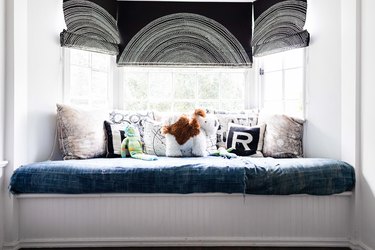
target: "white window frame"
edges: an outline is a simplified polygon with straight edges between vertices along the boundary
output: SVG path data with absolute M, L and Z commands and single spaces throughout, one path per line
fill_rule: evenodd
M 62 48 L 63 52 L 63 75 L 62 98 L 62 102 L 67 104 L 71 104 L 70 101 L 71 100 L 70 95 L 70 72 L 71 68 L 70 53 L 71 49 L 67 48 Z M 107 102 L 107 106 L 109 106 L 105 108 L 111 109 L 114 108 L 117 100 L 113 98 L 115 89 L 114 83 L 115 83 L 114 79 L 116 79 L 116 69 L 115 71 L 116 65 L 115 58 L 113 55 L 111 59 L 110 57 L 110 62 L 109 67 L 107 73 L 108 73 L 108 77 L 107 81 L 108 81 Z M 96 70 L 92 68 L 91 58 L 91 54 L 90 55 L 90 66 L 86 68 L 92 69 L 91 70 L 91 72 Z M 90 104 L 91 104 L 91 100 L 89 100 Z M 89 53 L 94 53 L 92 52 L 87 52 Z M 91 107 L 93 105 L 88 105 Z
M 300 118 L 305 119 L 306 115 L 306 99 L 307 93 L 306 81 L 307 57 L 307 48 L 303 48 L 302 51 L 303 62 L 302 67 L 291 67 L 285 68 L 285 61 L 284 59 L 286 55 L 282 55 L 281 69 L 277 69 L 269 71 L 266 73 L 281 72 L 282 74 L 282 95 L 283 111 L 285 112 L 286 108 L 285 87 L 285 72 L 288 70 L 298 69 L 302 68 L 302 102 L 303 108 L 302 113 L 302 117 L 297 117 Z M 258 101 L 258 107 L 263 110 L 264 104 L 264 85 L 265 87 L 264 80 L 264 59 L 261 57 L 255 59 L 255 66 L 256 76 L 255 78 L 257 91 Z

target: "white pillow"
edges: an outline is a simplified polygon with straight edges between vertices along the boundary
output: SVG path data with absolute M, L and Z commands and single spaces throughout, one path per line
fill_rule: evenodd
M 105 134 L 104 127 L 104 121 L 109 115 L 104 111 L 91 111 L 79 109 L 65 105 L 57 104 L 57 123 L 59 143 L 60 149 L 65 160 L 72 159 L 84 159 L 105 156 L 106 152 Z

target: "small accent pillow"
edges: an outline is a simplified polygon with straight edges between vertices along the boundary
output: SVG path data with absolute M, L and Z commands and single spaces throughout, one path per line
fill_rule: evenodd
M 145 121 L 144 125 L 144 150 L 146 154 L 154 155 L 159 156 L 165 156 L 166 154 L 166 150 L 165 137 L 162 133 L 162 123 L 157 122 L 153 121 Z
M 116 158 L 121 157 L 121 144 L 123 140 L 124 138 L 125 140 L 125 132 L 124 134 L 125 125 L 121 123 L 119 124 L 115 124 L 111 122 L 107 121 L 104 121 L 105 131 L 106 129 L 107 147 L 107 158 Z
M 228 128 L 226 146 L 228 148 L 235 148 L 232 152 L 240 156 L 248 156 L 253 155 L 258 153 L 256 152 L 261 152 L 263 145 L 263 139 L 265 128 L 265 123 L 258 126 L 248 127 L 250 126 L 245 126 L 233 123 L 229 123 Z
M 218 119 L 219 123 L 219 128 L 217 132 L 217 147 L 226 147 L 227 135 L 228 129 L 228 125 L 229 123 L 233 123 L 248 126 L 255 126 L 257 123 L 257 113 L 256 113 L 252 111 L 236 113 L 232 113 L 221 111 L 214 111 L 214 113 Z
M 278 158 L 292 158 L 303 157 L 303 146 L 302 142 L 303 134 L 303 125 L 304 121 L 300 119 L 293 118 L 285 115 L 273 115 L 265 120 L 266 124 L 266 129 L 264 139 L 264 143 L 263 152 L 264 156 Z
M 57 104 L 57 124 L 59 144 L 64 160 L 75 159 L 84 159 L 104 156 L 106 152 L 105 134 L 104 130 L 103 121 L 109 116 L 104 112 L 82 110 L 65 105 Z
M 145 121 L 150 119 L 154 119 L 154 115 L 153 112 L 129 112 L 118 110 L 110 112 L 110 121 L 105 121 L 106 134 L 107 138 L 107 157 L 110 158 L 121 157 L 121 145 L 122 141 L 125 137 L 124 130 L 127 125 L 131 124 L 137 127 L 139 131 L 141 138 L 142 143 L 144 144 L 144 125 Z

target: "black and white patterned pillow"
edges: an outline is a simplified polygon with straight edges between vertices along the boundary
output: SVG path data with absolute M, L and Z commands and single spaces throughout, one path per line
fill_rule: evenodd
M 107 158 L 112 158 L 121 157 L 121 144 L 123 140 L 125 137 L 124 130 L 126 125 L 124 124 L 115 124 L 109 121 L 105 121 L 104 124 L 106 132 L 107 144 Z
M 161 156 L 165 156 L 166 154 L 166 141 L 165 137 L 162 133 L 162 124 L 158 122 L 154 121 L 145 121 L 144 128 L 145 128 L 144 133 L 144 152 L 147 154 Z
M 257 152 L 262 150 L 263 144 L 263 140 L 265 128 L 264 124 L 257 126 L 250 127 L 237 124 L 233 123 L 228 123 L 228 135 L 226 143 L 226 148 L 234 148 L 233 154 L 234 153 L 240 156 L 249 156 L 257 153 Z
M 234 112 L 230 111 L 214 110 L 208 110 L 208 113 L 216 114 L 215 115 L 218 119 L 219 123 L 219 127 L 217 133 L 217 146 L 218 148 L 222 147 L 226 147 L 227 136 L 228 126 L 229 123 L 234 123 L 242 125 L 250 126 L 254 126 L 257 124 L 258 118 L 258 110 L 253 109 L 255 110 L 249 110 Z
M 125 137 L 124 132 L 126 126 L 130 124 L 134 125 L 139 131 L 142 143 L 144 143 L 144 124 L 146 120 L 153 120 L 154 116 L 153 112 L 129 112 L 117 110 L 110 113 L 110 121 L 105 121 L 105 126 L 107 138 L 107 158 L 120 157 L 121 155 L 121 145 L 122 141 Z

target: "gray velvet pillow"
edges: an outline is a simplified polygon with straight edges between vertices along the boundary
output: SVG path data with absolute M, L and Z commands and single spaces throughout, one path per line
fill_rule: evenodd
M 84 159 L 104 156 L 106 153 L 106 149 L 104 125 L 104 121 L 108 116 L 107 112 L 93 111 L 88 111 L 75 108 L 65 105 L 57 104 L 57 124 L 59 143 L 60 149 L 63 155 L 64 160 L 75 159 Z
M 284 115 L 273 115 L 262 121 L 266 123 L 266 128 L 264 138 L 263 152 L 264 156 L 268 157 L 281 158 L 292 158 L 303 157 L 303 145 L 302 141 L 303 137 L 303 125 L 304 121 L 299 119 L 294 118 Z

